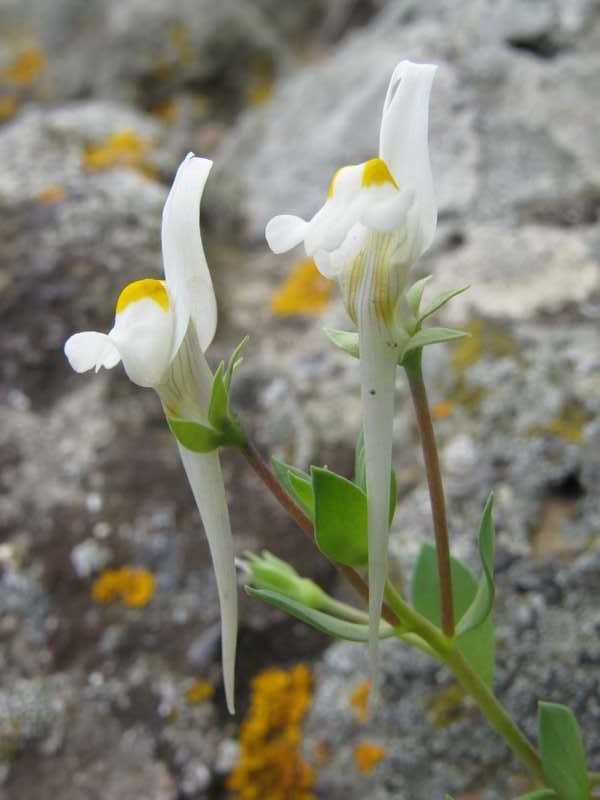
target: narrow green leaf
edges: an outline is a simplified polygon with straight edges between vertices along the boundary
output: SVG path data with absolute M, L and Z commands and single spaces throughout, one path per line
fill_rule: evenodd
M 541 701 L 538 706 L 538 738 L 543 772 L 547 782 L 556 792 L 561 800 L 589 800 L 590 786 L 586 767 L 585 754 L 580 729 L 575 717 L 569 708 L 563 705 Z
M 208 418 L 211 425 L 219 431 L 228 420 L 228 393 L 225 382 L 225 364 L 221 361 L 214 375 L 210 401 L 208 412 Z
M 521 796 L 516 800 L 550 800 L 557 797 L 556 793 L 550 789 L 541 789 Z
M 363 643 L 368 641 L 368 626 L 339 619 L 323 612 L 307 607 L 296 601 L 269 590 L 260 590 L 246 585 L 245 589 L 248 594 L 276 607 L 302 621 L 316 629 L 335 638 Z M 381 622 L 380 627 L 380 638 L 388 638 L 394 635 L 394 629 L 387 622 Z
M 426 318 L 430 316 L 441 308 L 453 298 L 469 289 L 470 285 L 464 285 L 464 286 L 442 293 L 433 299 L 424 309 L 419 315 L 418 320 L 421 324 Z
M 493 508 L 493 494 L 490 493 L 484 509 L 480 525 L 478 538 L 479 550 L 483 573 L 479 581 L 476 595 L 472 603 L 458 623 L 456 633 L 461 634 L 476 628 L 488 618 L 492 611 L 495 597 L 494 566 L 495 532 L 492 514 Z
M 237 346 L 230 357 L 224 377 L 225 386 L 228 392 L 229 392 L 234 371 L 239 367 L 243 360 L 242 353 L 250 338 L 246 335 Z
M 301 470 L 291 465 L 286 464 L 273 457 L 271 461 L 277 478 L 288 493 L 303 509 L 312 519 L 314 516 L 314 501 L 312 491 L 312 481 L 310 476 Z
M 433 276 L 429 275 L 417 281 L 406 291 L 406 298 L 416 318 L 419 318 L 419 310 L 422 297 L 425 287 L 428 282 Z
M 411 337 L 403 349 L 399 358 L 400 365 L 406 356 L 411 352 L 422 347 L 466 337 L 470 335 L 465 332 L 446 328 L 433 327 L 420 330 Z
M 308 476 L 305 477 L 304 473 L 298 474 L 301 471 L 289 471 L 288 475 L 290 484 L 294 497 L 309 516 L 314 520 L 314 499 L 312 482 Z
M 359 340 L 358 333 L 326 328 L 323 330 L 333 344 L 345 351 L 355 358 L 359 358 Z
M 440 594 L 436 552 L 434 547 L 428 543 L 423 545 L 415 566 L 412 579 L 412 597 L 414 608 L 436 625 L 440 626 Z M 490 687 L 493 682 L 495 663 L 495 650 L 494 629 L 490 616 L 476 628 L 457 636 L 456 643 L 461 652 L 481 679 Z M 461 619 L 474 600 L 478 586 L 476 579 L 468 568 L 456 558 L 451 557 L 451 571 L 453 590 L 453 604 L 455 619 Z
M 211 428 L 198 423 L 174 418 L 169 418 L 169 425 L 172 432 L 175 437 L 185 448 L 194 452 L 206 453 L 214 450 L 223 444 L 223 438 L 221 434 Z
M 326 469 L 312 467 L 311 472 L 315 506 L 315 540 L 320 550 L 333 561 L 350 566 L 365 566 L 368 561 L 368 543 L 367 498 L 365 493 L 352 482 Z

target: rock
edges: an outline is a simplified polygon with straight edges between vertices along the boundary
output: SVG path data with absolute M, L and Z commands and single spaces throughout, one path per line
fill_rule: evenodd
M 93 539 L 88 539 L 75 546 L 71 552 L 71 560 L 76 573 L 81 578 L 86 578 L 96 572 L 100 571 L 111 559 L 111 553 L 109 549 L 100 545 Z

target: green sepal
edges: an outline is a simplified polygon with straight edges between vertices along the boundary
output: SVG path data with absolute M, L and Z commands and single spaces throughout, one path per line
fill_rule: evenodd
M 242 353 L 249 340 L 249 336 L 245 336 L 234 350 L 230 357 L 224 376 L 225 385 L 228 392 L 229 392 L 234 372 L 243 361 Z
M 199 423 L 176 418 L 168 418 L 168 424 L 173 434 L 179 443 L 187 449 L 194 452 L 205 453 L 212 452 L 225 444 L 222 433 Z
M 256 589 L 246 585 L 245 590 L 250 595 L 276 607 L 316 629 L 335 638 L 353 642 L 363 643 L 368 642 L 368 626 L 339 619 L 328 614 L 308 607 L 298 602 L 273 591 Z M 379 629 L 379 638 L 391 638 L 394 634 L 394 628 L 386 622 L 381 622 Z
M 213 428 L 220 430 L 229 419 L 229 397 L 228 388 L 225 379 L 225 363 L 221 361 L 214 375 L 212 386 L 211 396 L 208 411 L 208 419 Z
M 364 456 L 364 434 L 361 428 L 355 449 L 355 460 L 354 483 L 366 493 L 366 472 Z M 390 500 L 389 525 L 391 526 L 396 509 L 397 503 L 397 477 L 395 471 L 392 466 L 390 481 Z
M 398 360 L 398 364 L 402 365 L 408 355 L 416 350 L 421 349 L 426 346 L 440 343 L 467 337 L 471 334 L 466 332 L 453 329 L 438 327 L 422 328 L 413 335 L 412 335 L 402 350 Z
M 538 739 L 544 777 L 551 788 L 555 790 L 559 798 L 566 800 L 588 800 L 590 793 L 590 784 L 586 766 L 585 753 L 579 726 L 575 717 L 569 708 L 563 705 L 541 701 L 538 705 Z
M 245 433 L 236 415 L 231 411 L 230 402 L 230 392 L 232 379 L 234 371 L 242 361 L 241 353 L 249 338 L 245 337 L 236 348 L 230 358 L 227 365 L 221 361 L 214 375 L 212 384 L 211 395 L 208 411 L 208 420 L 210 424 L 222 437 L 221 444 L 240 447 L 244 445 L 246 441 Z
M 412 581 L 412 598 L 414 607 L 435 625 L 440 626 L 440 593 L 436 551 L 433 545 L 426 543 L 422 547 L 413 572 Z M 457 647 L 479 677 L 490 687 L 493 683 L 495 664 L 495 647 L 494 630 L 491 615 L 476 628 L 456 636 L 455 642 Z M 451 556 L 451 572 L 453 592 L 453 607 L 455 619 L 460 621 L 473 602 L 478 591 L 478 583 L 469 568 L 456 558 Z
M 425 319 L 433 314 L 440 309 L 456 296 L 466 291 L 470 288 L 470 285 L 464 285 L 464 286 L 444 292 L 435 297 L 418 315 L 418 323 L 421 324 Z
M 479 581 L 476 595 L 471 605 L 460 620 L 457 626 L 457 634 L 459 635 L 476 628 L 488 618 L 492 611 L 495 597 L 494 566 L 495 532 L 492 514 L 493 506 L 493 493 L 490 493 L 485 506 L 479 528 L 478 544 L 483 573 Z
M 556 793 L 552 790 L 543 788 L 532 792 L 525 795 L 522 795 L 515 800 L 550 800 L 557 797 Z
M 359 358 L 359 337 L 358 333 L 325 328 L 324 331 L 332 343 L 355 358 Z
M 418 280 L 413 284 L 409 288 L 406 293 L 406 299 L 417 319 L 419 316 L 419 310 L 422 297 L 426 285 L 433 276 L 429 275 Z
M 315 508 L 315 539 L 318 547 L 326 556 L 335 562 L 350 566 L 364 567 L 368 562 L 368 522 L 367 497 L 364 491 L 355 484 L 343 477 L 324 468 L 312 467 L 311 471 Z
M 314 500 L 311 476 L 299 469 L 293 466 L 285 464 L 274 457 L 271 460 L 276 477 L 287 492 L 302 508 L 313 520 L 314 516 Z

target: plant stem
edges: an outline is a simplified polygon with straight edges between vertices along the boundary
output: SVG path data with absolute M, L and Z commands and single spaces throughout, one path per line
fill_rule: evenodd
M 540 758 L 534 748 L 492 692 L 473 670 L 451 639 L 447 637 L 428 620 L 408 605 L 392 587 L 388 587 L 387 597 L 395 612 L 401 616 L 407 626 L 433 649 L 440 660 L 444 662 L 468 694 L 472 697 L 487 720 L 503 738 L 514 753 L 528 768 L 542 785 L 545 785 Z
M 284 509 L 294 520 L 305 534 L 314 542 L 315 541 L 313 524 L 311 520 L 286 492 L 279 482 L 271 469 L 252 442 L 247 440 L 244 446 L 239 448 L 251 467 L 261 479 L 264 484 Z M 369 591 L 368 586 L 361 576 L 352 568 L 344 565 L 334 564 L 364 601 L 368 602 Z M 401 621 L 388 605 L 384 603 L 382 610 L 382 617 L 395 628 Z
M 421 366 L 421 352 L 417 351 L 415 355 L 411 354 L 404 364 L 407 375 L 419 430 L 430 498 L 435 538 L 440 589 L 441 611 L 441 625 L 443 633 L 449 637 L 454 636 L 454 619 L 449 537 L 446 516 L 444 493 L 435 438 Z

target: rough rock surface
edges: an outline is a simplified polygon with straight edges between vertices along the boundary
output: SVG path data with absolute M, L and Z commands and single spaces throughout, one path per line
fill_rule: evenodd
M 261 240 L 264 223 L 277 212 L 311 215 L 321 203 L 335 168 L 374 155 L 383 96 L 392 67 L 402 57 L 439 62 L 432 107 L 431 151 L 441 213 L 435 244 L 419 266 L 419 274 L 434 273 L 428 293 L 472 283 L 440 316 L 440 323 L 469 326 L 470 340 L 428 350 L 425 365 L 443 464 L 454 551 L 477 569 L 474 534 L 487 492 L 495 489 L 499 599 L 496 614 L 499 694 L 532 736 L 537 697 L 571 704 L 583 726 L 591 767 L 600 770 L 598 728 L 600 393 L 598 345 L 600 153 L 592 98 L 599 80 L 600 9 L 594 0 L 500 0 L 272 3 L 120 2 L 0 2 L 0 469 L 0 800 L 225 798 L 224 776 L 235 760 L 238 721 L 226 717 L 220 680 L 217 598 L 206 545 L 176 453 L 155 397 L 132 386 L 120 372 L 77 377 L 63 360 L 62 343 L 76 329 L 108 329 L 121 286 L 134 279 L 160 274 L 160 214 L 173 171 L 187 149 L 216 155 L 203 206 L 203 228 L 220 307 L 219 335 L 208 355 L 215 364 L 248 332 L 251 337 L 235 389 L 235 404 L 261 448 L 302 467 L 316 462 L 350 474 L 360 415 L 356 363 L 330 346 L 320 328 L 349 326 L 340 301 L 334 298 L 320 315 L 279 318 L 268 305 L 290 262 L 270 255 Z M 383 707 L 367 727 L 357 724 L 348 693 L 366 676 L 364 651 L 335 643 L 242 596 L 238 689 L 240 718 L 246 710 L 250 678 L 263 667 L 307 661 L 316 669 L 315 700 L 305 728 L 305 754 L 316 766 L 318 798 L 421 800 L 451 791 L 458 800 L 506 800 L 528 788 L 517 762 L 433 662 L 392 642 L 383 649 Z M 223 458 L 238 552 L 268 548 L 329 588 L 348 592 L 261 489 L 235 452 Z M 406 384 L 398 377 L 395 459 L 400 497 L 391 544 L 393 567 L 406 578 L 430 529 L 427 492 Z M 154 596 L 145 608 L 94 602 L 91 585 L 102 569 L 141 566 L 157 580 Z M 352 749 L 362 739 L 386 746 L 387 754 L 371 777 L 357 770 Z M 213 697 L 194 704 L 188 693 L 198 677 L 217 687 Z

